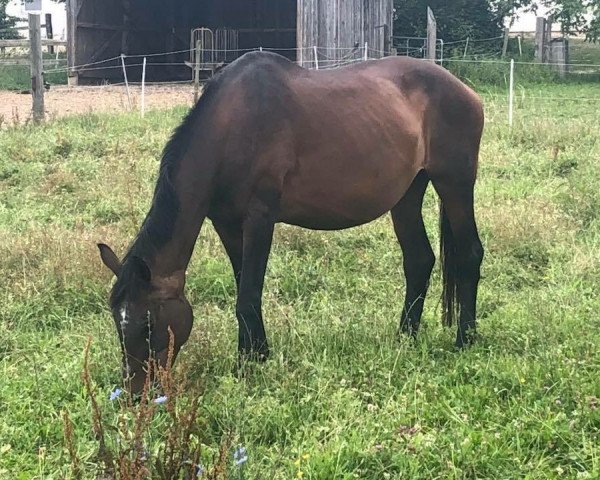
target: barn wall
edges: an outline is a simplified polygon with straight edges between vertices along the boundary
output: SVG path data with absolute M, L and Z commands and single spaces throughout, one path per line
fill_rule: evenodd
M 389 48 L 389 38 L 392 34 L 393 16 L 393 0 L 298 0 L 297 31 L 297 45 L 300 50 L 298 61 L 304 66 L 311 66 L 314 61 L 313 47 L 317 45 L 319 60 L 322 65 L 348 59 L 359 58 L 364 52 L 364 43 L 368 44 L 370 58 L 382 56 L 384 51 Z
M 68 0 L 69 26 L 70 65 L 82 65 L 118 56 L 122 53 L 130 55 L 144 55 L 190 49 L 190 30 L 199 27 L 217 28 L 227 27 L 239 30 L 239 48 L 275 47 L 292 59 L 296 58 L 295 46 L 301 49 L 297 58 L 303 66 L 312 66 L 314 61 L 313 46 L 319 47 L 319 59 L 323 65 L 362 57 L 364 44 L 368 42 L 370 58 L 382 56 L 392 32 L 393 0 Z M 147 72 L 149 80 L 165 80 L 190 79 L 192 71 L 182 63 L 191 59 L 189 52 L 153 58 Z M 110 68 L 101 69 L 97 66 L 83 70 L 79 77 L 93 79 L 122 79 L 119 60 L 102 65 Z M 126 60 L 132 79 L 138 81 L 141 75 L 140 58 Z
M 124 38 L 123 33 L 124 9 L 122 0 L 103 0 L 103 3 L 86 0 L 67 0 L 67 25 L 69 66 L 88 64 L 96 62 L 120 55 Z M 102 64 L 103 67 L 114 67 L 103 70 L 107 76 L 116 75 L 120 73 L 117 68 L 118 62 Z M 97 64 L 92 68 L 98 68 Z
M 129 55 L 146 55 L 190 49 L 191 30 L 200 27 L 215 29 L 223 26 L 239 30 L 239 49 L 252 49 L 260 46 L 280 48 L 280 52 L 295 59 L 296 33 L 296 0 L 67 0 L 70 46 L 70 65 L 82 65 L 118 56 L 122 53 Z M 192 71 L 182 63 L 191 59 L 189 52 L 171 55 L 153 57 L 148 66 L 147 75 L 149 80 L 165 80 L 190 79 Z M 122 79 L 119 60 L 105 65 L 112 68 L 100 69 L 85 69 L 79 73 L 80 79 Z M 139 81 L 141 71 L 140 58 L 127 58 L 128 72 L 133 80 Z

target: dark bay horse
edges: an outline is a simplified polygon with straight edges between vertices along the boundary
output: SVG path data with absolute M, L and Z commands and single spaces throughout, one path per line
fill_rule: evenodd
M 425 230 L 421 211 L 424 193 L 430 181 L 440 197 L 441 252 L 444 288 L 443 317 L 448 326 L 458 317 L 457 347 L 470 343 L 476 327 L 476 298 L 483 252 L 474 217 L 474 189 L 484 117 L 478 96 L 440 66 L 420 60 L 392 57 L 328 71 L 308 71 L 274 53 L 248 53 L 221 71 L 207 86 L 203 95 L 165 147 L 151 208 L 123 263 L 104 243 L 99 245 L 102 261 L 118 276 L 109 300 L 123 348 L 124 375 L 132 378 L 131 389 L 139 392 L 144 380 L 144 366 L 151 353 L 162 363 L 166 362 L 169 327 L 173 333 L 176 354 L 188 338 L 192 327 L 192 309 L 184 294 L 186 269 L 205 217 L 211 220 L 230 258 L 237 285 L 236 315 L 239 323 L 239 353 L 262 360 L 269 355 L 261 308 L 263 284 L 275 224 L 281 222 L 311 229 L 336 230 L 365 224 L 390 211 L 402 252 L 407 291 L 399 328 L 407 334 L 416 335 L 435 258 Z

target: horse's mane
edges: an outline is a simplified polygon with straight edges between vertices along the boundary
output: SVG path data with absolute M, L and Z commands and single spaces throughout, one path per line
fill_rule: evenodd
M 142 259 L 151 259 L 157 251 L 171 240 L 180 208 L 178 196 L 173 183 L 173 179 L 179 167 L 181 159 L 185 154 L 199 122 L 206 112 L 221 83 L 220 73 L 208 81 L 198 102 L 185 117 L 182 122 L 174 131 L 163 151 L 160 166 L 158 179 L 155 188 L 151 207 L 134 241 L 124 259 L 121 270 L 111 293 L 111 304 L 113 308 L 121 302 L 126 288 L 129 293 L 140 283 L 137 277 L 137 271 L 130 260 L 133 256 Z
M 180 207 L 179 200 L 173 181 L 182 159 L 189 147 L 191 140 L 202 125 L 203 121 L 219 91 L 229 78 L 234 78 L 236 73 L 252 64 L 257 68 L 262 68 L 261 59 L 267 62 L 274 62 L 286 68 L 296 68 L 303 71 L 292 62 L 282 56 L 269 52 L 251 52 L 244 55 L 222 70 L 206 83 L 202 96 L 176 129 L 163 150 L 158 179 L 155 188 L 151 207 L 132 245 L 124 258 L 121 270 L 111 292 L 111 304 L 113 308 L 119 305 L 126 294 L 134 296 L 142 291 L 144 285 L 139 276 L 139 263 L 130 260 L 135 257 L 146 261 L 151 260 L 160 249 L 170 241 L 173 235 Z

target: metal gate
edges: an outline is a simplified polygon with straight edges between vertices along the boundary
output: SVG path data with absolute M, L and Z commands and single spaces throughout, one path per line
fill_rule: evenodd
M 227 28 L 219 28 L 213 31 L 212 29 L 202 27 L 193 29 L 191 33 L 190 54 L 190 64 L 195 65 L 198 61 L 200 70 L 213 72 L 218 67 L 231 62 L 240 56 L 239 47 L 239 31 Z

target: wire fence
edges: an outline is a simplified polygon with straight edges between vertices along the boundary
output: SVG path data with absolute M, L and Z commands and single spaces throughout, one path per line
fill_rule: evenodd
M 517 59 L 510 61 L 495 53 L 464 55 L 464 46 L 497 42 L 502 36 L 486 39 L 465 40 L 439 44 L 439 49 L 463 48 L 463 55 L 439 57 L 437 63 L 448 69 L 468 84 L 484 94 L 484 98 L 495 106 L 506 105 L 506 109 L 497 107 L 494 112 L 505 111 L 508 123 L 530 116 L 530 111 L 539 113 L 560 104 L 580 105 L 584 115 L 594 115 L 600 102 L 600 63 L 569 63 L 564 65 L 568 74 L 567 78 L 560 76 L 555 64 L 544 64 Z M 185 60 L 194 49 L 186 49 L 169 52 L 117 56 L 80 65 L 68 66 L 65 58 L 45 58 L 44 63 L 44 75 L 65 75 L 71 71 L 109 77 L 113 80 L 97 87 L 86 86 L 81 89 L 104 88 L 110 86 L 123 88 L 127 93 L 129 109 L 134 108 L 130 99 L 130 89 L 142 89 L 141 105 L 145 105 L 143 92 L 146 85 L 171 85 L 190 88 L 190 96 L 193 92 L 195 64 Z M 316 70 L 326 70 L 337 69 L 364 62 L 368 62 L 386 56 L 387 53 L 364 44 L 352 47 L 336 48 L 309 47 L 304 49 L 267 47 L 224 51 L 235 58 L 251 51 L 271 51 L 284 54 L 290 58 L 294 58 L 306 68 Z M 536 95 L 531 95 L 531 88 L 523 89 L 521 85 L 550 85 L 568 81 L 573 78 L 585 82 L 591 87 L 580 96 L 570 95 L 557 95 L 554 90 L 547 95 L 541 88 Z M 420 58 L 424 45 L 411 47 L 409 42 L 408 51 L 396 48 L 397 55 Z M 8 58 L 0 61 L 0 68 L 20 68 L 24 67 L 20 59 Z M 168 77 L 168 72 L 175 68 L 188 77 L 176 80 L 156 80 L 160 77 Z M 155 74 L 149 82 L 146 77 L 148 70 Z M 406 38 L 397 39 L 405 43 Z M 416 38 L 407 38 L 414 42 Z
M 328 48 L 319 47 L 295 48 L 262 47 L 249 49 L 221 50 L 211 50 L 215 52 L 225 53 L 227 57 L 236 58 L 247 52 L 259 50 L 270 51 L 301 59 L 302 66 L 309 68 L 339 67 L 350 61 L 378 58 L 388 55 L 389 53 L 365 45 L 350 47 Z M 147 58 L 147 67 L 188 67 L 191 77 L 192 65 L 184 60 L 176 61 L 156 61 L 161 57 L 187 56 L 195 49 L 183 49 L 174 51 L 144 54 L 122 55 L 74 66 L 68 66 L 66 58 L 57 54 L 56 58 L 44 60 L 45 73 L 66 73 L 70 71 L 85 72 L 103 70 L 118 70 L 121 65 L 121 58 L 125 59 L 127 68 L 142 67 L 142 58 Z M 439 39 L 436 49 L 439 64 L 449 63 L 492 62 L 507 62 L 502 53 L 503 36 L 478 39 L 470 38 L 448 42 Z M 399 56 L 408 56 L 418 58 L 424 58 L 427 48 L 426 39 L 418 37 L 404 37 L 394 36 L 393 41 L 393 53 Z M 29 65 L 29 58 L 21 56 L 16 58 L 9 55 L 0 55 L 0 67 Z M 600 74 L 600 65 L 589 63 L 571 62 L 564 65 L 568 67 L 572 67 L 576 73 L 590 72 L 592 68 Z M 552 65 L 526 61 L 521 51 L 521 55 L 510 55 L 518 65 Z M 478 45 L 485 45 L 483 50 L 477 50 Z M 600 47 L 598 47 L 598 57 L 600 60 Z

